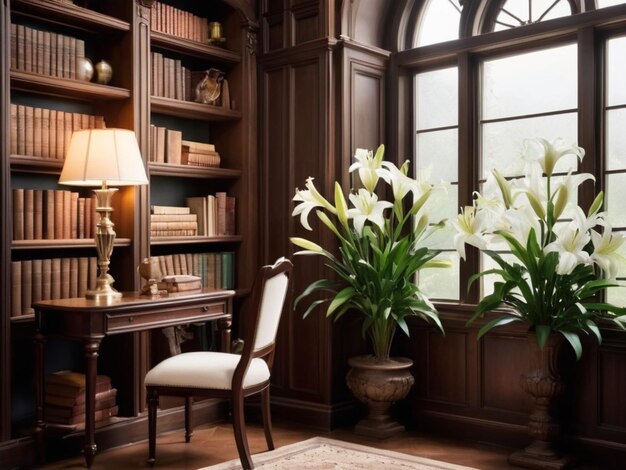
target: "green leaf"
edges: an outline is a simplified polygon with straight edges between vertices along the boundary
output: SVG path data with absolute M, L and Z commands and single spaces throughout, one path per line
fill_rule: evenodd
M 306 318 L 309 314 L 312 311 L 319 305 L 329 300 L 327 299 L 323 299 L 321 300 L 317 300 L 311 303 L 304 313 L 302 318 Z
M 489 322 L 480 329 L 477 336 L 477 339 L 480 339 L 482 336 L 495 327 L 505 325 L 514 322 L 520 321 L 522 319 L 511 316 L 504 316 L 493 320 Z
M 330 290 L 335 284 L 331 281 L 326 279 L 323 279 L 312 282 L 295 300 L 294 303 L 294 309 L 300 301 L 300 300 L 317 290 Z
M 351 287 L 347 287 L 337 293 L 335 297 L 328 307 L 326 314 L 327 317 L 331 316 L 335 310 L 351 299 L 351 297 L 355 295 L 355 290 Z
M 537 338 L 538 344 L 540 349 L 543 349 L 549 337 L 552 330 L 549 325 L 536 325 L 535 329 L 535 333 Z
M 587 329 L 591 331 L 595 335 L 600 345 L 602 342 L 602 336 L 600 331 L 596 323 L 591 320 L 587 320 L 586 325 L 587 325 Z
M 573 348 L 576 355 L 578 361 L 582 355 L 582 345 L 579 337 L 576 333 L 565 331 L 560 331 L 561 334 L 566 338 Z

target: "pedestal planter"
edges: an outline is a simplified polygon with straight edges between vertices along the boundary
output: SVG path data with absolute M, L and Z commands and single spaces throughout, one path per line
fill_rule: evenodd
M 415 380 L 409 371 L 413 363 L 409 358 L 391 358 L 387 360 L 380 360 L 372 356 L 357 356 L 347 360 L 351 368 L 346 377 L 347 384 L 357 399 L 366 404 L 368 408 L 368 416 L 357 424 L 355 428 L 355 433 L 369 437 L 386 438 L 404 431 L 405 427 L 392 419 L 389 414 L 389 409 L 392 404 L 406 397 Z
M 572 464 L 572 458 L 563 455 L 556 449 L 555 444 L 561 433 L 560 421 L 551 413 L 564 389 L 564 384 L 557 369 L 558 352 L 565 339 L 559 334 L 552 334 L 543 349 L 539 349 L 535 333 L 528 333 L 530 359 L 531 369 L 521 376 L 521 387 L 535 398 L 528 426 L 528 432 L 533 440 L 523 451 L 516 452 L 509 457 L 509 464 L 536 469 L 563 469 Z

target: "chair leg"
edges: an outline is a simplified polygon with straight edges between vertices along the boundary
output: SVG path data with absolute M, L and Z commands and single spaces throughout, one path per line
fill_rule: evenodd
M 148 464 L 152 467 L 155 463 L 156 440 L 157 408 L 159 399 L 156 391 L 152 389 L 148 389 L 147 395 L 148 413 L 148 426 L 149 436 L 148 443 L 149 451 Z
M 190 442 L 193 430 L 192 423 L 192 411 L 193 397 L 188 395 L 185 399 L 185 440 L 187 443 Z
M 268 387 L 261 391 L 261 398 L 262 418 L 264 429 L 265 436 L 269 451 L 270 450 L 274 450 L 274 446 L 272 434 L 272 427 L 270 407 L 270 388 L 268 384 Z
M 253 469 L 254 467 L 249 450 L 245 427 L 244 408 L 244 398 L 243 393 L 235 391 L 233 399 L 233 426 L 235 439 L 242 467 L 245 470 Z

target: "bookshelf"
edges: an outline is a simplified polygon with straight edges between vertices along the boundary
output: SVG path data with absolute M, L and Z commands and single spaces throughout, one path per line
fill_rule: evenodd
M 62 187 L 57 182 L 63 163 L 61 152 L 38 152 L 10 143 L 16 137 L 10 109 L 48 109 L 32 112 L 48 116 L 53 111 L 62 116 L 99 115 L 106 126 L 135 130 L 150 180 L 150 188 L 121 188 L 114 201 L 113 221 L 117 235 L 111 266 L 117 290 L 138 290 L 141 283 L 135 267 L 147 256 L 213 255 L 227 252 L 233 259 L 234 288 L 243 293 L 250 288 L 257 265 L 257 222 L 256 58 L 254 48 L 257 25 L 248 2 L 241 0 L 205 2 L 170 0 L 161 3 L 179 19 L 195 17 L 222 23 L 226 43 L 221 47 L 175 35 L 153 26 L 160 3 L 150 0 L 75 0 L 73 6 L 53 0 L 13 0 L 0 6 L 2 24 L 0 78 L 5 85 L 0 92 L 2 103 L 1 130 L 2 220 L 7 222 L 2 233 L 2 252 L 7 262 L 2 264 L 0 275 L 2 289 L 0 339 L 2 345 L 0 369 L 0 443 L 29 437 L 35 418 L 32 377 L 19 371 L 33 361 L 32 338 L 34 327 L 32 314 L 12 315 L 14 263 L 29 265 L 47 259 L 80 259 L 96 255 L 92 237 L 63 236 L 45 239 L 28 236 L 14 241 L 13 226 L 21 220 L 14 207 L 14 190 L 39 192 L 68 190 L 79 194 L 73 198 L 89 199 L 91 190 Z M 166 342 L 159 331 L 115 336 L 102 345 L 98 368 L 110 377 L 118 391 L 119 416 L 130 423 L 144 411 L 142 375 L 158 359 Z M 230 235 L 150 237 L 150 214 L 152 205 L 183 206 L 187 197 L 204 196 L 222 192 L 236 199 L 236 229 Z M 228 106 L 152 95 L 152 53 L 163 54 L 195 73 L 214 67 L 224 72 L 230 95 Z M 179 132 L 184 140 L 214 144 L 221 158 L 220 167 L 204 167 L 151 161 L 152 124 Z M 112 65 L 114 78 L 106 85 L 80 79 L 75 72 L 53 70 L 51 57 L 64 54 L 56 63 L 75 69 L 83 54 L 94 64 L 103 58 Z M 52 344 L 57 350 L 47 368 L 81 368 L 70 356 L 71 346 Z M 17 61 L 17 47 L 12 45 L 11 23 L 29 39 L 30 62 L 27 68 L 23 56 Z M 21 139 L 37 134 L 51 136 L 50 122 L 42 119 L 32 129 L 26 125 L 18 127 Z M 68 37 L 74 48 L 58 49 L 44 42 L 56 37 L 58 46 Z M 77 127 L 63 120 L 64 137 Z M 176 33 L 184 32 L 184 24 L 177 24 Z M 235 312 L 243 299 L 235 300 Z M 130 365 L 120 371 L 119 363 Z M 37 68 L 42 59 L 47 65 Z

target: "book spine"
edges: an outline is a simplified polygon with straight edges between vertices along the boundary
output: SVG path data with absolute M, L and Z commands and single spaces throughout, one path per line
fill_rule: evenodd
M 34 313 L 31 307 L 32 303 L 32 260 L 22 260 L 22 295 L 21 299 L 22 307 L 22 314 L 27 315 Z
M 48 300 L 52 298 L 52 259 L 42 259 L 42 300 Z
M 14 317 L 20 316 L 22 313 L 22 265 L 21 261 L 13 261 L 11 264 L 11 316 Z
M 20 155 L 26 155 L 26 111 L 24 105 L 17 105 L 17 121 L 18 119 L 17 128 L 17 153 Z
M 53 258 L 51 261 L 51 299 L 61 299 L 61 258 Z
M 24 215 L 25 217 L 24 208 L 24 189 L 14 189 L 12 192 L 12 197 L 13 215 L 12 219 L 13 225 L 13 240 L 24 240 Z
M 38 240 L 43 239 L 43 195 L 44 191 L 39 189 L 35 189 L 33 194 L 34 198 L 33 225 L 33 239 Z
M 70 265 L 70 258 L 61 258 L 61 292 L 60 294 L 62 299 L 70 298 L 70 282 L 71 278 Z
M 11 118 L 10 127 L 10 154 L 18 154 L 18 107 L 15 103 L 11 103 L 10 108 L 10 120 Z
M 42 295 L 43 288 L 42 284 L 43 278 L 43 268 L 41 259 L 32 259 L 32 303 L 42 300 L 43 296 Z
M 33 108 L 33 149 L 32 156 L 42 157 L 42 134 L 43 130 L 42 119 L 43 119 L 42 108 Z
M 44 158 L 50 158 L 50 109 L 44 108 L 40 111 L 42 112 L 41 123 L 41 156 Z

